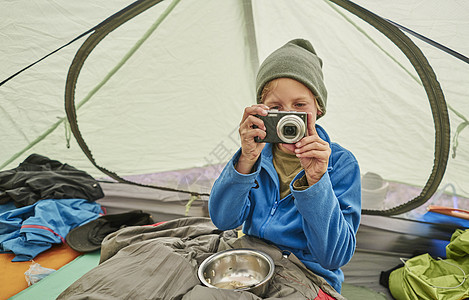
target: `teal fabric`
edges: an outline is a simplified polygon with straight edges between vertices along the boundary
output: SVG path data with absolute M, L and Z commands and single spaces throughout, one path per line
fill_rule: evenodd
M 50 275 L 19 293 L 9 298 L 9 300 L 20 300 L 43 299 L 56 299 L 58 295 L 74 282 L 90 270 L 99 264 L 100 256 L 100 251 L 95 251 L 80 256 Z

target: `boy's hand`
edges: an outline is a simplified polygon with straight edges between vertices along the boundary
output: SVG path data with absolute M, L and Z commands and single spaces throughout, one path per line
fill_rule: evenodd
M 302 166 L 305 172 L 308 183 L 310 186 L 318 182 L 327 171 L 328 163 L 331 152 L 329 144 L 320 138 L 315 127 L 315 121 L 312 113 L 308 112 L 308 135 L 295 144 L 295 148 L 294 151 L 299 159 Z
M 256 143 L 254 139 L 256 137 L 263 139 L 266 135 L 266 129 L 262 120 L 256 117 L 255 115 L 267 115 L 268 106 L 261 104 L 257 104 L 249 107 L 245 108 L 243 116 L 239 127 L 239 131 L 241 142 L 241 155 L 236 166 L 236 170 L 241 173 L 246 174 L 250 173 L 261 152 L 265 145 L 265 143 Z

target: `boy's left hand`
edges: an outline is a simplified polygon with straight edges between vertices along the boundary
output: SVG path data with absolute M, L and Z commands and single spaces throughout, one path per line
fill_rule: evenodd
M 327 171 L 328 163 L 331 151 L 329 143 L 321 139 L 318 134 L 315 127 L 315 119 L 311 112 L 308 112 L 308 135 L 295 144 L 294 152 L 299 159 L 302 166 L 305 172 L 308 183 L 310 186 L 318 182 Z

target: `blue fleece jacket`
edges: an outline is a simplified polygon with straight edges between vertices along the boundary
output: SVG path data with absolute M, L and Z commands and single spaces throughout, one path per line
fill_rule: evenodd
M 232 158 L 213 185 L 209 201 L 209 210 L 212 221 L 221 230 L 234 229 L 243 224 L 243 233 L 271 242 L 281 249 L 291 251 L 314 273 L 321 276 L 340 293 L 344 277 L 340 267 L 348 263 L 354 253 L 356 242 L 356 233 L 359 227 L 361 212 L 361 193 L 360 172 L 357 160 L 352 153 L 336 143 L 332 143 L 324 129 L 316 124 L 319 136 L 330 144 L 331 152 L 327 171 L 317 183 L 304 190 L 295 190 L 292 183 L 304 175 L 304 170 L 300 171 L 290 184 L 291 193 L 280 200 L 279 179 L 272 161 L 272 144 L 266 144 L 251 174 L 242 174 L 236 171 L 234 167 L 240 155 L 240 150 Z
M 51 248 L 53 244 L 59 244 L 65 242 L 65 238 L 69 231 L 74 228 L 97 218 L 103 213 L 101 206 L 95 202 L 91 202 L 85 199 L 45 199 L 36 202 L 30 205 L 5 211 L 0 213 L 0 253 L 5 252 L 13 252 L 15 256 L 12 261 L 28 261 L 33 259 L 39 254 Z

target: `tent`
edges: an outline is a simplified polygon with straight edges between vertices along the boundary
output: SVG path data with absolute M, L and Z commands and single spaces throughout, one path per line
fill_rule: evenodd
M 254 79 L 258 65 L 269 53 L 291 39 L 299 37 L 309 39 L 324 62 L 324 73 L 329 95 L 327 115 L 318 122 L 326 128 L 333 139 L 352 151 L 358 159 L 364 179 L 372 178 L 368 191 L 364 189 L 363 224 L 399 227 L 401 221 L 421 218 L 429 203 L 469 209 L 469 120 L 469 36 L 469 5 L 461 1 L 358 1 L 248 1 L 193 1 L 119 0 L 102 3 L 86 0 L 81 2 L 59 1 L 15 1 L 2 4 L 0 47 L 0 171 L 14 168 L 30 154 L 37 153 L 69 164 L 103 181 L 106 197 L 100 202 L 112 211 L 124 210 L 137 206 L 151 211 L 163 220 L 185 215 L 204 215 L 206 201 L 211 185 L 224 164 L 239 147 L 237 128 L 244 108 L 254 103 Z M 398 216 L 381 222 L 380 216 Z

